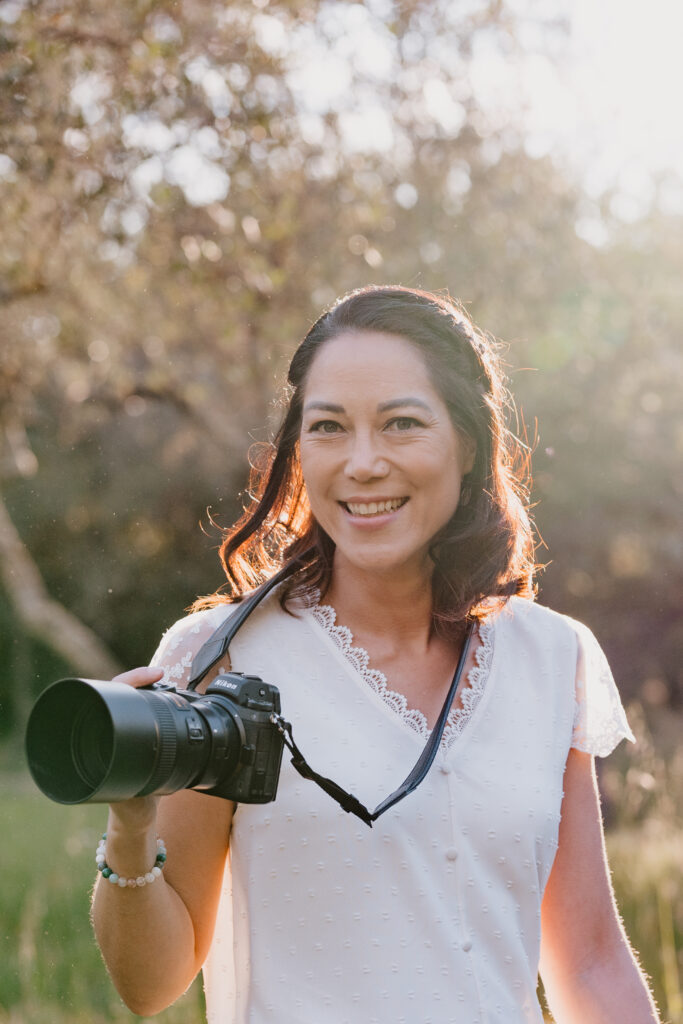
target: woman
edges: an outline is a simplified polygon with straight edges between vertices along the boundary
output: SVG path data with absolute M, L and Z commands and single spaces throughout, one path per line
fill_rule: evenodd
M 238 805 L 188 790 L 163 799 L 141 798 L 112 805 L 102 858 L 124 880 L 157 862 L 156 884 L 131 888 L 99 882 L 93 907 L 97 936 L 114 981 L 131 1010 L 154 1014 L 179 996 L 204 964 L 209 1021 L 293 1024 L 348 1021 L 524 1024 L 543 1021 L 536 993 L 538 962 L 557 1024 L 647 1024 L 658 1017 L 620 924 L 608 879 L 592 754 L 605 755 L 630 732 L 603 654 L 586 627 L 533 603 L 531 533 L 516 468 L 516 443 L 504 426 L 505 393 L 493 346 L 451 300 L 404 288 L 368 288 L 347 296 L 317 321 L 294 356 L 289 374 L 289 405 L 269 462 L 256 473 L 254 502 L 225 540 L 222 557 L 236 598 L 297 557 L 302 567 L 256 609 L 229 646 L 231 666 L 277 685 L 300 747 L 313 766 L 373 807 L 396 788 L 418 757 L 441 709 L 472 621 L 474 625 L 461 681 L 435 763 L 421 785 L 368 829 L 285 763 L 275 803 Z M 122 677 L 135 686 L 166 677 L 184 686 L 195 653 L 235 606 L 216 595 L 168 632 L 151 667 Z M 162 875 L 156 836 L 165 840 L 169 858 Z

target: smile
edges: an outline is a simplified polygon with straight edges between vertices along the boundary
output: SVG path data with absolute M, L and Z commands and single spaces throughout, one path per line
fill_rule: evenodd
M 406 497 L 373 502 L 341 502 L 342 506 L 348 510 L 353 516 L 373 516 L 395 511 L 402 506 L 409 500 Z

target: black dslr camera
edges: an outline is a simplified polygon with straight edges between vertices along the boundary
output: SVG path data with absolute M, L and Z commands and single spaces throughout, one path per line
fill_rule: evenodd
M 291 725 L 281 717 L 279 689 L 258 678 L 237 673 L 220 674 L 201 696 L 192 689 L 227 652 L 233 636 L 267 594 L 294 572 L 315 552 L 311 549 L 292 561 L 244 600 L 227 620 L 218 627 L 197 653 L 191 667 L 187 690 L 158 683 L 138 690 L 121 683 L 69 678 L 53 684 L 39 698 L 30 715 L 26 735 L 28 763 L 35 782 L 45 795 L 60 803 L 112 802 L 136 796 L 170 794 L 186 787 L 243 803 L 265 803 L 275 800 L 284 744 L 292 754 L 291 764 L 302 777 L 316 783 L 348 813 L 355 814 L 370 827 L 378 817 L 409 794 L 422 782 L 435 758 L 466 659 L 476 619 L 470 619 L 456 671 L 439 718 L 422 753 L 404 782 L 372 811 L 335 782 L 312 769 L 294 742 Z
M 136 689 L 122 683 L 70 678 L 56 682 L 40 696 L 31 713 L 26 734 L 26 747 L 31 775 L 44 794 L 59 803 L 112 802 L 136 796 L 169 794 L 187 788 L 245 803 L 264 803 L 275 800 L 283 750 L 283 738 L 276 724 L 280 713 L 279 689 L 254 676 L 228 672 L 215 678 L 203 695 L 159 683 Z

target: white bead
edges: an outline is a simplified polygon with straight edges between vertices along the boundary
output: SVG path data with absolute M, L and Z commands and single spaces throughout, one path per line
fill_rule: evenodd
M 152 868 L 151 874 L 156 878 L 158 878 L 162 873 L 162 871 L 160 867 L 156 866 Z
M 142 876 L 138 876 L 135 881 L 135 884 L 140 887 L 144 886 L 145 884 L 145 878 Z
M 119 876 L 115 873 L 113 873 L 108 877 L 108 881 L 112 884 L 118 884 L 119 880 Z
M 153 883 L 155 879 L 155 875 L 150 871 L 145 876 L 145 880 L 148 884 Z
M 106 859 L 104 855 L 99 855 L 99 853 L 96 857 L 96 864 L 100 867 L 102 866 L 106 863 Z
M 119 877 L 118 880 L 118 886 L 122 888 L 126 887 L 127 885 L 128 880 L 127 879 L 123 877 Z

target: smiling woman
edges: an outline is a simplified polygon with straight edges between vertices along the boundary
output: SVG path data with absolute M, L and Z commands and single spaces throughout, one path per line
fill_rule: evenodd
M 282 600 L 329 589 L 336 539 L 328 516 L 311 506 L 317 499 L 317 477 L 309 479 L 302 463 L 310 458 L 310 470 L 332 461 L 333 453 L 344 454 L 346 482 L 333 501 L 367 502 L 410 497 L 408 491 L 396 494 L 380 483 L 388 470 L 392 488 L 402 480 L 390 452 L 424 467 L 442 475 L 437 492 L 447 507 L 439 521 L 441 505 L 432 509 L 433 494 L 417 487 L 411 501 L 384 525 L 396 524 L 394 534 L 385 533 L 390 547 L 408 522 L 423 522 L 425 550 L 429 550 L 428 574 L 433 597 L 432 622 L 439 633 L 460 636 L 466 615 L 484 619 L 509 593 L 532 596 L 533 538 L 526 506 L 526 451 L 504 424 L 509 402 L 494 344 L 476 328 L 457 303 L 424 292 L 397 287 L 371 288 L 354 291 L 317 320 L 293 357 L 288 377 L 289 397 L 286 414 L 265 465 L 258 464 L 249 486 L 255 501 L 222 544 L 225 569 L 237 595 L 263 581 L 284 559 L 297 557 L 314 546 L 317 556 L 283 588 Z M 379 456 L 380 476 L 375 477 L 362 462 Z M 352 516 L 338 519 L 353 531 Z
M 431 579 L 430 543 L 456 512 L 463 477 L 473 466 L 473 443 L 457 435 L 446 405 L 431 382 L 422 357 L 409 341 L 396 335 L 365 331 L 347 332 L 328 342 L 314 359 L 306 385 L 300 441 L 301 464 L 312 516 L 335 545 L 335 564 L 349 563 L 360 571 L 379 572 L 394 586 L 406 572 Z
M 493 345 L 449 299 L 405 288 L 365 288 L 340 300 L 313 325 L 291 362 L 287 411 L 270 456 L 254 479 L 254 502 L 224 541 L 223 559 L 234 594 L 205 600 L 166 634 L 150 669 L 133 670 L 123 682 L 187 684 L 197 652 L 224 673 L 221 639 L 230 634 L 230 667 L 277 687 L 284 712 L 316 769 L 295 757 L 282 767 L 275 802 L 232 802 L 188 790 L 113 803 L 100 859 L 118 885 L 98 882 L 93 918 L 105 958 L 127 1004 L 146 1015 L 175 999 L 203 968 L 210 1024 L 344 1024 L 348 1021 L 543 1024 L 536 993 L 539 965 L 557 1024 L 656 1024 L 657 1015 L 619 922 L 609 883 L 592 755 L 607 755 L 622 738 L 632 738 L 608 665 L 590 629 L 533 602 L 531 534 L 523 482 L 515 472 L 516 442 L 504 425 L 506 396 Z M 157 835 L 163 836 L 168 857 L 153 884 L 144 881 L 159 852 Z M 242 754 L 256 772 L 264 752 L 251 746 Z M 264 580 L 267 585 L 240 605 L 245 592 Z

